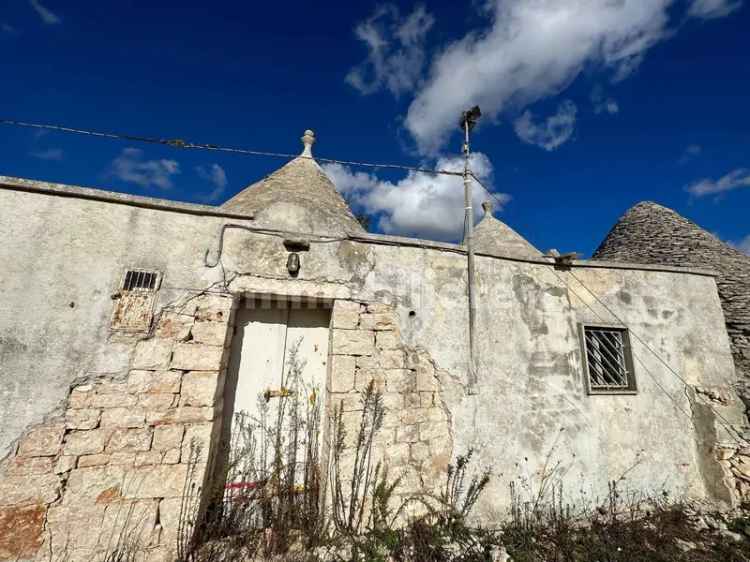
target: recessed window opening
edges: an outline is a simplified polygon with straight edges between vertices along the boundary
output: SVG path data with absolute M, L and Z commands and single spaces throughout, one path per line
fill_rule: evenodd
M 627 330 L 623 328 L 590 326 L 584 326 L 583 331 L 589 392 L 594 393 L 632 392 L 636 390 L 629 336 Z
M 130 270 L 126 273 L 122 289 L 126 291 L 141 290 L 151 291 L 155 289 L 159 273 L 139 270 Z

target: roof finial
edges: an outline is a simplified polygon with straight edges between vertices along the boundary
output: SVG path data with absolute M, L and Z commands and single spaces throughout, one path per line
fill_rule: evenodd
M 311 129 L 306 130 L 301 138 L 304 148 L 301 156 L 306 157 L 312 158 L 312 152 L 311 148 L 315 140 L 315 135 Z
M 482 207 L 486 216 L 492 216 L 493 210 L 493 203 L 490 201 L 485 201 L 482 203 Z

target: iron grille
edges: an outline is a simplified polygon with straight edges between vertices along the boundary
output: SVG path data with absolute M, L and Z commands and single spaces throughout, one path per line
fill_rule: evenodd
M 593 327 L 587 326 L 584 331 L 585 346 L 588 370 L 590 392 L 625 391 L 634 391 L 635 387 L 628 334 L 626 329 Z
M 154 290 L 157 283 L 158 273 L 138 270 L 131 270 L 126 273 L 122 288 L 126 291 L 137 290 Z

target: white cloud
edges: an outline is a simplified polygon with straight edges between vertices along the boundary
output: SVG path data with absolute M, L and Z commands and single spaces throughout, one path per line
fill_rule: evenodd
M 462 178 L 457 176 L 435 175 L 411 172 L 401 180 L 394 182 L 382 180 L 373 174 L 353 171 L 348 167 L 337 164 L 327 164 L 324 169 L 337 187 L 348 199 L 371 215 L 379 215 L 379 226 L 384 233 L 439 240 L 460 240 L 463 230 L 464 205 Z M 472 169 L 485 185 L 489 184 L 492 173 L 492 166 L 485 154 L 473 153 L 472 158 Z M 437 160 L 436 169 L 463 171 L 463 159 L 459 157 L 442 157 Z M 473 184 L 473 203 L 476 218 L 480 215 L 481 202 L 489 197 L 479 185 Z M 498 193 L 494 195 L 501 205 L 511 200 L 508 194 Z
M 604 89 L 599 85 L 594 87 L 590 96 L 594 111 L 596 114 L 607 113 L 611 115 L 619 113 L 619 104 L 614 98 L 605 95 Z
M 42 160 L 51 161 L 61 161 L 64 157 L 64 153 L 62 149 L 58 148 L 51 148 L 47 149 L 41 150 L 31 152 L 30 155 L 35 158 Z
M 214 163 L 207 167 L 205 166 L 195 166 L 196 173 L 203 179 L 209 182 L 214 188 L 205 198 L 207 201 L 212 202 L 218 200 L 224 192 L 228 182 L 225 170 L 219 165 Z
M 730 244 L 738 250 L 750 256 L 750 235 L 748 235 L 738 242 L 733 243 L 731 241 Z
M 742 4 L 742 0 L 692 0 L 688 12 L 689 16 L 705 19 L 713 19 L 726 16 L 740 8 Z
M 143 160 L 143 151 L 136 148 L 125 148 L 118 157 L 113 160 L 110 170 L 111 175 L 123 181 L 136 184 L 144 188 L 156 187 L 162 189 L 168 189 L 173 188 L 172 177 L 180 172 L 179 162 L 170 159 L 148 160 Z
M 36 12 L 44 23 L 50 25 L 61 24 L 61 19 L 57 15 L 41 4 L 39 0 L 29 0 L 30 5 Z
M 576 119 L 577 108 L 571 101 L 567 100 L 559 105 L 557 113 L 540 122 L 535 122 L 533 114 L 529 109 L 514 122 L 514 129 L 519 138 L 526 143 L 536 145 L 548 151 L 554 150 L 569 140 L 574 131 Z
M 354 35 L 367 46 L 368 54 L 366 60 L 349 71 L 345 81 L 365 95 L 374 93 L 384 87 L 397 96 L 414 88 L 421 78 L 425 61 L 425 36 L 434 23 L 434 18 L 425 10 L 424 6 L 418 5 L 411 14 L 405 18 L 401 18 L 398 8 L 389 4 L 378 8 L 370 18 L 356 26 Z
M 705 178 L 693 183 L 685 188 L 691 194 L 697 197 L 701 197 L 709 195 L 717 195 L 726 192 L 744 187 L 750 187 L 750 170 L 740 168 L 732 171 L 717 180 Z
M 676 0 L 484 0 L 477 9 L 490 22 L 486 27 L 470 30 L 462 39 L 436 49 L 426 82 L 418 82 L 404 122 L 422 154 L 437 154 L 455 128 L 460 112 L 474 105 L 481 106 L 487 121 L 495 121 L 506 112 L 517 112 L 538 101 L 559 94 L 586 69 L 607 71 L 613 81 L 623 80 L 636 70 L 650 48 L 674 34 L 669 27 L 671 10 L 680 9 L 684 12 L 683 3 Z M 727 14 L 727 10 L 718 9 L 716 0 L 700 9 L 694 0 L 691 14 Z M 620 109 L 615 100 L 605 100 L 604 111 L 613 113 Z

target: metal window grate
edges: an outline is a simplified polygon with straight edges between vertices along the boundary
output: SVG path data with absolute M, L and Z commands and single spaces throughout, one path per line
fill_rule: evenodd
M 139 290 L 153 291 L 155 289 L 158 276 L 158 273 L 145 271 L 131 270 L 126 273 L 122 288 L 126 291 Z
M 634 391 L 635 387 L 628 335 L 626 329 L 593 327 L 586 326 L 584 330 L 585 348 L 588 368 L 589 388 L 591 392 L 624 391 Z

